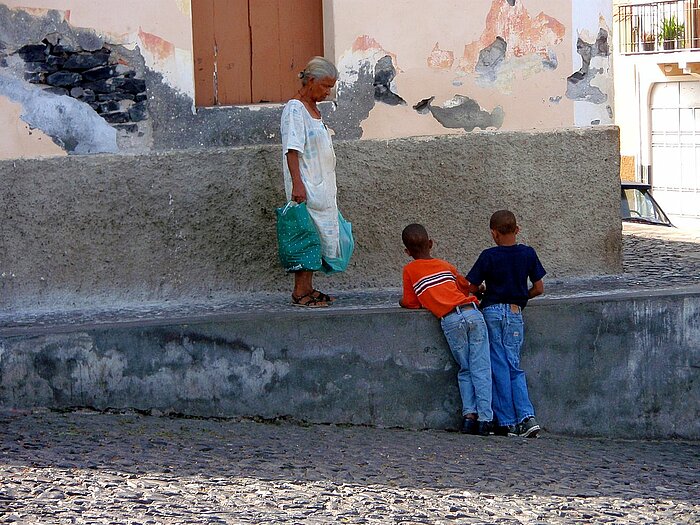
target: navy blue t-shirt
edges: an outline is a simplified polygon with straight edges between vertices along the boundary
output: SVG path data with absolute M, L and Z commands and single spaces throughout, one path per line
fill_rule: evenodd
M 541 264 L 535 251 L 532 247 L 521 244 L 510 246 L 496 246 L 483 251 L 466 277 L 471 284 L 480 285 L 482 281 L 486 283 L 486 291 L 481 302 L 482 308 L 494 304 L 516 304 L 524 308 L 528 300 L 528 278 L 533 283 L 543 278 L 546 272 Z

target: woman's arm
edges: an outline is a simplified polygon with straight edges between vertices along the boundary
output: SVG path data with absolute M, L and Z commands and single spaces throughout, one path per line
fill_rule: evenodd
M 301 178 L 301 174 L 299 164 L 299 153 L 297 150 L 289 149 L 286 155 L 287 163 L 290 173 L 292 181 L 292 191 L 291 196 L 292 200 L 298 203 L 306 201 L 306 192 L 305 187 Z

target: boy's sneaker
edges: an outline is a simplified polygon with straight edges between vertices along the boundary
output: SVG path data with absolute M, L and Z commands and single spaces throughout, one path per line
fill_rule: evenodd
M 493 433 L 498 436 L 507 436 L 512 437 L 518 435 L 516 425 L 507 425 L 503 426 L 494 426 Z
M 460 429 L 461 433 L 475 435 L 479 433 L 479 429 L 480 425 L 478 420 L 466 417 L 464 416 L 461 431 Z
M 478 435 L 487 436 L 493 434 L 494 429 L 492 421 L 478 421 Z
M 537 437 L 537 435 L 541 429 L 540 425 L 537 422 L 534 417 L 530 417 L 521 422 L 517 427 L 517 434 L 522 437 L 528 437 L 532 438 Z

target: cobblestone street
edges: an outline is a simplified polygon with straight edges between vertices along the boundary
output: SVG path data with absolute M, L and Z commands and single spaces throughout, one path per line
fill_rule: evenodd
M 66 413 L 40 412 L 0 412 L 0 523 L 43 525 L 79 523 L 120 525 L 125 524 L 272 523 L 288 524 L 385 523 L 611 524 L 700 524 L 700 442 L 582 439 L 545 433 L 538 439 L 463 436 L 458 433 L 330 426 L 302 426 L 287 422 L 181 419 L 125 413 L 100 413 L 87 410 Z M 695 286 L 700 274 L 700 237 L 668 229 L 661 231 L 625 224 L 624 275 L 552 283 L 553 296 L 579 295 L 603 290 Z M 395 291 L 372 298 L 378 306 L 395 304 Z M 372 305 L 369 299 L 358 293 L 357 304 Z M 37 319 L 27 318 L 18 325 L 36 324 Z
M 43 525 L 76 523 L 111 524 L 280 523 L 296 524 L 369 523 L 475 523 L 530 524 L 537 523 L 694 524 L 700 522 L 700 447 L 697 443 L 624 441 L 573 438 L 546 434 L 537 439 L 465 436 L 459 433 L 327 426 L 300 426 L 285 422 L 222 421 L 186 419 L 81 411 L 61 414 L 43 411 L 31 413 L 4 413 L 0 415 L 0 522 Z

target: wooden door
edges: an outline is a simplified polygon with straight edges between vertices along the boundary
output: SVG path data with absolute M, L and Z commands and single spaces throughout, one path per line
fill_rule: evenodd
M 195 98 L 197 106 L 204 106 L 286 101 L 294 95 L 299 87 L 298 73 L 312 56 L 323 55 L 323 31 L 322 0 L 192 0 L 195 77 Z

